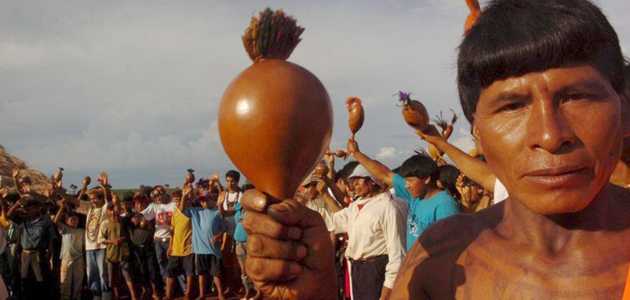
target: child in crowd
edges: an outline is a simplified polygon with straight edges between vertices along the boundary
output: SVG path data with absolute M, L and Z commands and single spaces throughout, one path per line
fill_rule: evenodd
M 80 299 L 83 280 L 85 274 L 84 249 L 85 243 L 84 236 L 86 231 L 82 228 L 78 228 L 79 219 L 77 215 L 71 212 L 68 208 L 65 201 L 62 201 L 59 209 L 54 218 L 54 222 L 62 238 L 61 250 L 60 257 L 61 261 L 60 276 L 60 295 L 62 300 L 69 299 L 73 300 Z M 61 221 L 65 218 L 65 223 Z
M 192 243 L 193 253 L 195 254 L 196 270 L 199 277 L 199 297 L 203 299 L 206 295 L 207 276 L 211 276 L 217 289 L 217 295 L 219 300 L 225 300 L 220 276 L 221 258 L 221 252 L 220 245 L 222 234 L 227 228 L 226 224 L 219 212 L 217 208 L 216 198 L 212 199 L 208 196 L 198 198 L 201 207 L 186 207 L 184 210 L 185 214 L 191 219 L 192 225 Z
M 7 217 L 17 224 L 20 235 L 19 243 L 22 249 L 20 264 L 20 276 L 22 280 L 22 296 L 26 299 L 34 299 L 46 294 L 45 278 L 50 275 L 49 265 L 47 261 L 51 251 L 52 239 L 56 238 L 56 230 L 54 225 L 49 216 L 43 213 L 42 201 L 29 194 L 23 196 L 11 207 L 7 213 Z M 21 209 L 24 214 L 23 218 L 16 218 L 16 212 Z M 31 271 L 35 279 L 35 283 L 28 279 Z
M 154 243 L 155 253 L 162 278 L 168 277 L 166 271 L 168 262 L 167 253 L 171 238 L 171 218 L 176 207 L 176 203 L 170 201 L 171 199 L 163 186 L 159 185 L 154 187 L 150 195 L 153 201 L 152 203 L 141 212 L 144 218 L 148 221 L 155 220 Z
M 134 286 L 130 272 L 129 260 L 130 256 L 128 243 L 129 239 L 126 221 L 120 217 L 120 207 L 118 201 L 113 200 L 116 205 L 107 206 L 107 221 L 101 226 L 103 227 L 101 231 L 103 242 L 106 246 L 106 259 L 109 272 L 109 281 L 111 285 L 114 298 L 119 299 L 121 285 L 119 279 L 121 274 L 125 281 L 129 291 L 132 300 L 137 300 Z
M 147 206 L 143 195 L 134 195 L 131 200 L 133 209 L 131 212 L 131 217 L 128 226 L 130 240 L 129 244 L 130 248 L 130 263 L 132 270 L 132 274 L 136 275 L 134 282 L 142 288 L 140 298 L 145 300 L 151 293 L 154 299 L 159 299 L 159 289 L 161 279 L 158 267 L 153 244 L 154 227 L 149 221 L 145 220 L 141 213 Z
M 135 281 L 142 287 L 142 295 L 140 298 L 145 299 L 150 292 L 155 300 L 159 299 L 158 285 L 161 280 L 153 246 L 153 238 L 154 230 L 152 225 L 143 218 L 142 214 L 137 213 L 131 217 L 129 225 L 131 265 L 136 269 L 135 273 L 139 274 Z
M 183 272 L 186 275 L 185 298 L 190 299 L 192 291 L 194 271 L 194 257 L 192 251 L 192 228 L 190 220 L 182 211 L 185 202 L 190 201 L 191 194 L 189 189 L 185 189 L 189 192 L 183 195 L 181 189 L 172 193 L 177 200 L 177 206 L 174 211 L 171 219 L 172 229 L 172 237 L 170 245 L 169 243 L 166 288 L 166 299 L 173 299 L 173 290 L 176 277 Z

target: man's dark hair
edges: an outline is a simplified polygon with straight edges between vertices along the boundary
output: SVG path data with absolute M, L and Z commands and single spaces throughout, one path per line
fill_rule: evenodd
M 456 199 L 461 199 L 461 196 L 459 192 L 456 187 L 457 178 L 460 176 L 460 172 L 455 166 L 451 165 L 445 165 L 438 167 L 438 172 L 439 176 L 438 180 L 442 183 L 445 189 L 452 196 Z
M 234 179 L 236 183 L 238 183 L 240 179 L 240 173 L 238 171 L 234 170 L 229 170 L 228 172 L 227 170 L 225 177 L 230 177 Z
M 349 161 L 338 171 L 335 174 L 335 180 L 342 179 L 346 179 L 351 175 L 354 170 L 359 164 L 357 161 Z
M 434 183 L 438 178 L 439 174 L 437 165 L 435 161 L 425 153 L 417 153 L 406 160 L 401 164 L 399 174 L 403 177 L 415 177 L 424 178 L 431 177 L 431 179 Z
M 199 178 L 196 184 L 198 188 L 199 187 L 207 188 L 211 185 L 209 185 L 210 181 L 208 179 L 204 178 Z
M 618 94 L 624 91 L 623 59 L 617 34 L 599 8 L 587 0 L 494 0 L 482 12 L 477 22 L 463 40 L 459 48 L 457 79 L 461 105 L 467 119 L 472 123 L 481 91 L 495 81 L 555 67 L 562 67 L 579 64 L 590 64 L 609 80 Z
M 92 194 L 96 196 L 96 197 L 100 199 L 104 199 L 105 196 L 102 189 L 99 187 L 93 187 L 86 193 L 91 194 Z

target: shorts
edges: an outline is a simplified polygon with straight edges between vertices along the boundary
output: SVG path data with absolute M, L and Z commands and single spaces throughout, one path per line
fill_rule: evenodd
M 120 275 L 122 275 L 122 279 L 126 282 L 132 282 L 132 276 L 130 273 L 130 265 L 128 261 L 113 262 L 107 261 L 107 265 L 109 278 L 109 281 L 112 286 L 119 286 L 123 283 L 120 279 Z
M 44 251 L 34 250 L 23 250 L 21 255 L 20 274 L 22 279 L 27 278 L 28 274 L 32 269 L 34 275 L 37 282 L 43 282 L 44 280 L 42 266 L 46 260 L 41 260 L 44 255 Z
M 147 284 L 152 282 L 155 283 L 163 280 L 159 272 L 159 266 L 157 265 L 157 261 L 154 250 L 153 245 L 144 247 L 140 247 L 134 246 L 131 250 L 131 273 L 133 277 L 138 279 L 137 281 L 138 283 Z
M 187 276 L 194 276 L 194 254 L 184 256 L 168 256 L 167 270 L 167 276 L 172 278 L 176 277 L 183 272 Z
M 220 274 L 221 262 L 220 258 L 214 255 L 210 254 L 196 254 L 195 257 L 196 267 L 196 271 L 197 275 L 207 275 L 216 276 Z

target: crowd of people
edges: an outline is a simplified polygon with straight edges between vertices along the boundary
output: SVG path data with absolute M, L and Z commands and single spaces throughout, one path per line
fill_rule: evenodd
M 180 187 L 171 188 L 167 185 L 143 186 L 133 192 L 119 193 L 112 190 L 109 177 L 105 171 L 98 175 L 96 186 L 91 187 L 92 180 L 89 176 L 84 178 L 78 191 L 68 192 L 63 183 L 63 169 L 53 174 L 49 191 L 38 193 L 32 190 L 30 178 L 13 171 L 14 186 L 1 188 L 0 244 L 4 245 L 0 262 L 2 277 L 10 295 L 15 299 L 32 299 L 46 295 L 67 299 L 81 299 L 85 297 L 145 299 L 202 298 L 212 295 L 224 300 L 227 294 L 245 299 L 255 298 L 257 293 L 245 270 L 248 237 L 243 222 L 241 199 L 244 192 L 255 187 L 248 183 L 241 185 L 241 173 L 231 169 L 225 174 L 223 184 L 218 175 L 195 180 L 194 170 L 188 170 Z M 468 177 L 456 167 L 446 163 L 441 151 L 433 158 L 425 152 L 417 152 L 394 171 L 360 151 L 357 141 L 352 138 L 344 151 L 355 159 L 335 170 L 336 152 L 328 152 L 298 189 L 296 196 L 304 206 L 319 213 L 335 248 L 340 299 L 364 299 L 361 295 L 392 286 L 405 253 L 428 226 L 439 220 L 462 211 L 475 212 L 496 203 L 492 194 L 473 181 L 476 169 Z M 465 160 L 482 161 L 477 157 L 466 154 Z M 442 135 L 433 136 L 450 145 Z M 350 288 L 357 285 L 364 286 L 359 290 Z
M 59 171 L 52 178 L 51 188 L 43 193 L 33 192 L 30 178 L 16 170 L 12 173 L 16 188 L 3 187 L 0 191 L 0 203 L 3 211 L 0 217 L 0 266 L 4 283 L 12 299 L 82 299 L 86 297 L 97 299 L 119 299 L 124 296 L 133 299 L 173 299 L 181 296 L 203 298 L 212 294 L 220 299 L 240 293 L 243 298 L 248 299 L 255 296 L 255 292 L 242 269 L 245 250 L 243 245 L 247 238 L 240 221 L 242 217 L 239 201 L 243 190 L 252 186 L 239 186 L 240 174 L 236 171 L 226 172 L 224 187 L 217 176 L 196 181 L 192 169 L 186 174 L 184 183 L 180 188 L 170 189 L 162 185 L 143 187 L 137 191 L 121 194 L 112 191 L 108 175 L 104 172 L 98 176 L 98 185 L 90 188 L 91 178 L 86 176 L 78 193 L 68 193 L 62 183 L 63 174 Z M 225 252 L 231 259 L 223 259 Z M 241 278 L 236 285 L 234 278 Z
M 201 298 L 212 295 L 224 300 L 227 293 L 245 299 L 256 298 L 257 291 L 247 276 L 245 265 L 247 250 L 247 226 L 265 226 L 261 224 L 244 225 L 241 201 L 244 192 L 255 187 L 248 183 L 241 185 L 241 174 L 234 170 L 227 171 L 222 184 L 218 174 L 195 181 L 194 171 L 189 169 L 180 188 L 171 188 L 166 185 L 142 186 L 136 191 L 123 194 L 112 192 L 108 175 L 104 172 L 98 175 L 98 185 L 90 188 L 91 178 L 85 176 L 77 193 L 69 193 L 63 186 L 63 173 L 59 171 L 51 177 L 51 189 L 43 193 L 32 192 L 30 179 L 14 170 L 15 190 L 4 187 L 0 190 L 2 213 L 0 217 L 0 244 L 4 245 L 0 263 L 3 278 L 11 296 L 16 299 L 29 299 L 43 295 L 54 295 L 62 299 L 78 299 L 91 296 L 95 298 L 172 299 L 179 296 Z M 350 139 L 345 150 L 328 152 L 298 189 L 296 199 L 306 207 L 318 213 L 334 246 L 340 299 L 371 299 L 391 289 L 405 254 L 426 229 L 438 221 L 458 213 L 476 213 L 507 198 L 507 192 L 485 164 L 483 156 L 465 152 L 450 143 L 444 135 L 419 132 L 419 136 L 438 149 L 437 153 L 417 152 L 393 170 L 362 152 L 356 140 Z M 353 157 L 340 168 L 335 169 L 336 156 Z M 447 163 L 445 156 L 449 156 L 456 165 Z M 232 263 L 227 263 L 223 256 L 228 256 Z M 455 126 L 454 121 L 443 128 Z

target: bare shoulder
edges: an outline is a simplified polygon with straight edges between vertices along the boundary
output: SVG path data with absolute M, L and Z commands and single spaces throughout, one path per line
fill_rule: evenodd
M 453 278 L 459 268 L 456 263 L 458 258 L 477 238 L 482 231 L 496 227 L 501 219 L 503 210 L 503 204 L 499 204 L 475 214 L 459 214 L 445 219 L 435 224 L 425 231 L 407 255 L 400 270 L 390 299 L 442 299 L 453 298 Z

